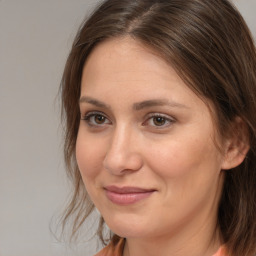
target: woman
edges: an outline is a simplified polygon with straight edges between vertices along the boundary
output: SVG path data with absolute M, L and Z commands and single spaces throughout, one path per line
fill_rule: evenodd
M 64 221 L 64 225 L 71 215 L 76 215 L 73 230 L 74 235 L 96 205 L 102 216 L 99 231 L 100 238 L 105 241 L 101 232 L 105 221 L 113 233 L 110 244 L 96 255 L 141 256 L 145 255 L 236 256 L 256 256 L 256 158 L 255 154 L 256 102 L 256 59 L 255 48 L 249 31 L 242 17 L 228 0 L 106 0 L 81 27 L 76 37 L 66 64 L 61 86 L 63 114 L 66 124 L 65 159 L 75 186 L 73 198 L 69 206 Z

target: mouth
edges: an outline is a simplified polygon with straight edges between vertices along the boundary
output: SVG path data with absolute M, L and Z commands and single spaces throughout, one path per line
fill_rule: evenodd
M 153 189 L 147 189 L 136 187 L 124 187 L 110 186 L 106 186 L 108 187 L 104 187 L 105 191 L 107 197 L 112 203 L 120 205 L 130 205 L 145 199 L 151 196 L 157 190 Z

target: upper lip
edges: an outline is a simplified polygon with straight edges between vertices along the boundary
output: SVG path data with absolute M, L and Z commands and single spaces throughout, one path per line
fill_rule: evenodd
M 121 194 L 138 193 L 144 193 L 156 191 L 155 189 L 150 189 L 135 187 L 126 186 L 122 187 L 115 186 L 111 185 L 113 186 L 107 186 L 103 188 L 106 189 L 108 191 L 115 193 Z

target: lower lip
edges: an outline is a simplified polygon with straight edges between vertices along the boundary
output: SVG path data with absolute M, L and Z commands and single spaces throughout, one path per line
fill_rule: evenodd
M 120 205 L 128 205 L 133 204 L 149 197 L 155 192 L 153 191 L 144 192 L 136 193 L 128 193 L 122 194 L 106 190 L 106 195 L 109 200 L 114 203 Z

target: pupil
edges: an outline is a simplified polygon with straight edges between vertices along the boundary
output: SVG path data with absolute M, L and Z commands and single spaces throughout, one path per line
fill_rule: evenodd
M 154 124 L 158 126 L 164 125 L 165 123 L 165 118 L 161 117 L 155 117 L 154 120 Z
M 104 123 L 105 119 L 105 117 L 100 115 L 96 115 L 95 119 L 96 123 L 100 124 Z

